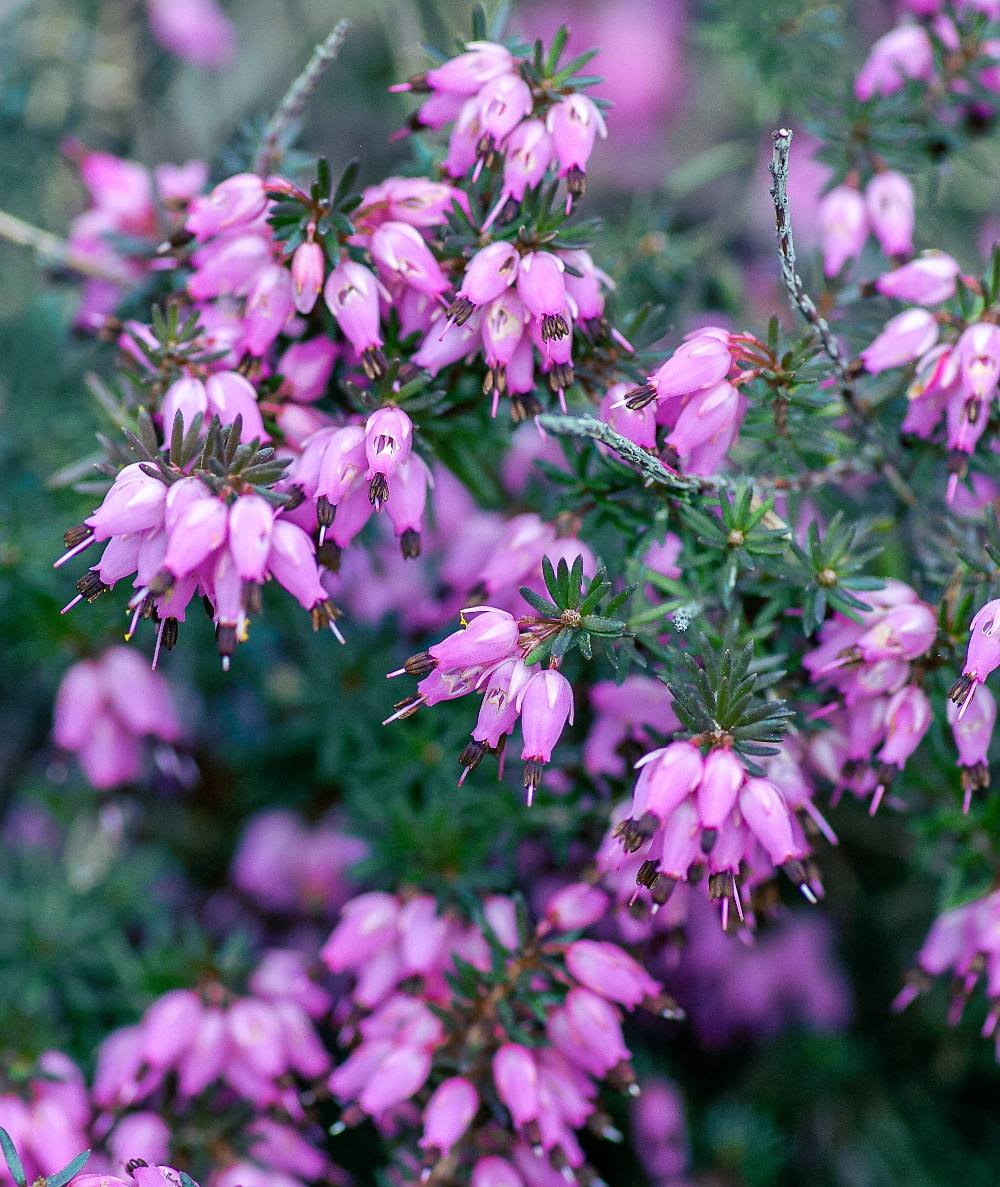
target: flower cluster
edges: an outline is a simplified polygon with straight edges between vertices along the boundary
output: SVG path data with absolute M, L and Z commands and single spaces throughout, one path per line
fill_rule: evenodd
M 260 610 L 260 586 L 270 578 L 285 588 L 311 615 L 315 629 L 326 625 L 343 641 L 334 619 L 339 615 L 321 584 L 314 542 L 306 532 L 281 514 L 286 498 L 273 495 L 272 486 L 285 468 L 272 462 L 273 450 L 254 441 L 240 445 L 240 417 L 223 430 L 215 417 L 199 457 L 195 460 L 197 422 L 185 436 L 178 411 L 167 460 L 146 450 L 149 461 L 131 463 L 119 472 L 99 508 L 80 525 L 65 534 L 66 552 L 57 565 L 97 543 L 106 542 L 101 558 L 77 584 L 78 593 L 65 610 L 85 599 L 90 602 L 133 573 L 132 622 L 126 637 L 131 638 L 141 617 L 158 623 L 154 667 L 162 645 L 172 649 L 189 604 L 196 593 L 208 600 L 223 666 L 227 668 L 237 643 L 246 639 L 251 615 Z
M 818 230 L 823 252 L 825 274 L 829 277 L 838 277 L 846 264 L 860 255 L 870 234 L 874 235 L 884 254 L 900 262 L 909 258 L 913 254 L 914 196 L 910 181 L 901 172 L 883 168 L 872 176 L 862 194 L 854 174 L 824 195 L 817 211 Z
M 954 297 L 958 283 L 980 286 L 969 278 L 960 277 L 958 264 L 944 253 L 928 253 L 879 279 L 875 286 L 886 295 L 913 305 L 890 319 L 872 343 L 860 355 L 866 371 L 875 374 L 915 363 L 915 376 L 908 388 L 909 405 L 901 430 L 924 439 L 936 438 L 943 423 L 945 445 L 948 450 L 948 501 L 954 500 L 960 479 L 967 473 L 969 458 L 985 433 L 1000 380 L 1000 329 L 995 323 L 995 309 L 988 294 L 981 299 L 979 316 L 955 316 L 943 310 L 936 314 L 923 306 L 937 306 Z
M 654 446 L 657 424 L 669 430 L 664 442 L 672 462 L 681 464 L 685 472 L 703 475 L 715 472 L 734 444 L 747 409 L 747 400 L 738 389 L 770 365 L 764 345 L 748 333 L 734 333 L 718 327 L 705 327 L 688 334 L 680 347 L 639 387 L 609 392 L 606 415 L 614 427 L 639 445 Z
M 259 1107 L 280 1107 L 294 1117 L 298 1108 L 293 1076 L 315 1079 L 326 1071 L 330 1062 L 311 1021 L 329 1008 L 328 995 L 310 980 L 301 956 L 290 952 L 267 958 L 251 977 L 249 997 L 230 994 L 219 982 L 208 983 L 198 990 L 176 989 L 162 995 L 146 1010 L 138 1024 L 112 1032 L 100 1049 L 93 1090 L 93 1102 L 103 1110 L 122 1110 L 155 1100 L 165 1091 L 174 1092 L 180 1105 L 219 1085 Z
M 498 156 L 504 160 L 503 191 L 483 230 L 487 229 L 511 199 L 520 203 L 528 187 L 536 187 L 552 167 L 566 183 L 568 210 L 573 198 L 586 191 L 586 167 L 598 136 L 606 137 L 606 127 L 599 106 L 572 85 L 572 73 L 538 79 L 527 58 L 517 59 L 506 46 L 488 41 L 470 42 L 463 53 L 391 89 L 429 94 L 412 118 L 411 127 L 437 130 L 453 124 L 444 169 L 452 178 L 464 178 L 472 169 L 477 173 Z
M 455 1178 L 460 1164 L 477 1186 L 547 1183 L 553 1171 L 579 1182 L 594 1181 L 576 1132 L 586 1127 L 601 1134 L 611 1128 L 596 1099 L 601 1081 L 637 1092 L 621 1028 L 622 1012 L 640 1006 L 670 1017 L 677 1012 L 656 981 L 623 950 L 613 943 L 572 937 L 602 917 L 608 899 L 593 887 L 574 883 L 553 896 L 539 924 L 528 933 L 513 900 L 498 895 L 482 902 L 480 922 L 472 925 L 440 909 L 431 897 L 370 893 L 351 901 L 321 954 L 332 971 L 356 974 L 352 997 L 360 1013 L 343 1028 L 340 1041 L 353 1049 L 330 1076 L 330 1089 L 343 1104 L 342 1127 L 369 1116 L 384 1130 L 419 1129 L 425 1179 L 445 1157 Z
M 640 770 L 630 805 L 622 804 L 614 813 L 612 826 L 598 853 L 598 865 L 622 891 L 632 881 L 631 902 L 638 898 L 641 887 L 649 890 L 653 912 L 667 902 L 678 883 L 695 882 L 707 871 L 710 897 L 722 902 L 722 927 L 727 927 L 731 899 L 742 922 L 748 918 L 740 891 L 741 882 L 751 891 L 781 868 L 809 901 L 815 902 L 820 887 L 817 876 L 805 868 L 811 849 L 799 818 L 800 814 L 835 839 L 812 801 L 813 790 L 797 758 L 787 746 L 767 764 L 767 776 L 749 775 L 742 760 L 725 744 L 710 749 L 706 757 L 691 741 L 679 740 L 645 754 L 635 765 Z
M 58 746 L 77 755 L 87 780 L 97 789 L 114 788 L 135 780 L 142 770 L 143 740 L 149 738 L 171 745 L 182 739 L 182 729 L 169 685 L 160 675 L 150 671 L 142 659 L 126 647 L 110 647 L 95 658 L 78 661 L 66 673 L 58 690 L 54 710 L 54 740 Z
M 871 795 L 870 811 L 874 814 L 895 774 L 902 770 L 928 730 L 933 715 L 930 700 L 921 687 L 921 661 L 929 656 L 939 633 L 935 611 L 904 583 L 891 579 L 882 589 L 865 593 L 871 609 L 857 612 L 857 622 L 838 614 L 826 621 L 820 631 L 818 645 L 804 656 L 803 663 L 815 682 L 836 689 L 840 705 L 832 703 L 820 711 L 830 729 L 815 735 L 810 749 L 813 762 L 840 790 L 846 786 L 859 795 Z
M 930 988 L 931 979 L 951 974 L 954 986 L 953 1002 L 948 1021 L 955 1025 L 959 1020 L 966 1004 L 981 978 L 991 1008 L 981 1031 L 985 1038 L 996 1035 L 1000 1012 L 1000 931 L 997 926 L 1000 909 L 1000 892 L 994 892 L 946 912 L 936 919 L 917 956 L 917 968 L 895 1000 L 894 1007 L 901 1011 L 922 992 Z M 1000 1060 L 1000 1036 L 998 1036 L 997 1057 Z
M 21 1090 L 4 1088 L 0 1093 L 0 1124 L 20 1154 L 25 1177 L 30 1183 L 41 1177 L 53 1175 L 73 1160 L 89 1144 L 87 1134 L 91 1118 L 91 1104 L 82 1073 L 72 1060 L 60 1052 L 48 1051 L 39 1056 L 37 1074 L 26 1081 Z M 0 1184 L 11 1187 L 15 1177 L 7 1175 L 7 1168 L 0 1164 Z
M 256 814 L 244 828 L 233 859 L 231 874 L 232 884 L 267 912 L 284 915 L 312 914 L 329 917 L 350 895 L 347 870 L 365 856 L 368 848 L 363 841 L 345 834 L 336 817 L 331 815 L 310 828 L 297 814 L 285 809 L 275 808 Z

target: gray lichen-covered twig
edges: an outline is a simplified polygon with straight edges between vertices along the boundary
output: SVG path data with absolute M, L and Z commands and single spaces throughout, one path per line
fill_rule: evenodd
M 123 285 L 129 282 L 126 273 L 97 262 L 75 251 L 70 243 L 8 212 L 0 210 L 0 238 L 32 250 L 40 264 L 46 267 L 65 269 L 89 278 L 109 281 Z
M 315 47 L 307 65 L 290 86 L 269 121 L 264 131 L 255 161 L 255 172 L 265 176 L 279 165 L 288 146 L 288 142 L 303 111 L 324 72 L 338 57 L 351 26 L 348 20 L 340 20 L 323 42 Z
M 806 291 L 796 269 L 796 255 L 787 192 L 789 173 L 790 146 L 793 134 L 788 128 L 773 132 L 773 151 L 769 169 L 772 181 L 770 192 L 774 206 L 776 227 L 783 282 L 793 305 L 815 330 L 827 355 L 833 363 L 841 380 L 851 382 L 850 363 L 832 332 L 830 326 Z
M 537 419 L 541 428 L 556 435 L 596 440 L 614 450 L 624 461 L 635 469 L 649 484 L 658 485 L 679 493 L 693 493 L 706 489 L 706 480 L 682 475 L 669 471 L 657 457 L 617 432 L 606 422 L 590 416 L 566 416 L 555 414 L 544 414 Z
M 906 481 L 891 460 L 872 419 L 870 410 L 859 404 L 854 393 L 854 375 L 850 361 L 829 325 L 806 290 L 796 268 L 796 256 L 788 197 L 788 186 L 792 130 L 779 129 L 773 132 L 773 151 L 769 169 L 772 181 L 770 192 L 774 206 L 776 230 L 783 283 L 793 306 L 816 332 L 824 352 L 832 362 L 847 411 L 863 437 L 880 448 L 882 455 L 881 463 L 885 477 L 901 501 L 913 507 L 917 500 Z

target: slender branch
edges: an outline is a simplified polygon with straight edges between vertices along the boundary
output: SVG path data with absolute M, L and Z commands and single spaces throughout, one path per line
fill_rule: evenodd
M 89 278 L 111 281 L 117 284 L 128 284 L 128 278 L 124 273 L 97 262 L 74 250 L 68 242 L 8 212 L 0 210 L 0 238 L 33 251 L 40 264 L 47 267 L 58 267 L 70 270 Z
M 315 47 L 307 65 L 289 87 L 265 128 L 255 162 L 255 171 L 262 176 L 268 174 L 279 165 L 287 148 L 292 131 L 325 71 L 338 57 L 351 26 L 348 20 L 340 20 L 324 41 Z
M 668 470 L 656 456 L 615 431 L 609 424 L 591 416 L 570 417 L 556 414 L 543 414 L 537 419 L 541 428 L 556 435 L 597 440 L 611 448 L 628 464 L 638 471 L 647 483 L 663 486 L 678 493 L 694 493 L 710 487 L 713 480 L 681 475 Z
M 854 375 L 850 361 L 834 335 L 829 324 L 807 292 L 796 269 L 796 257 L 788 198 L 789 162 L 792 130 L 779 128 L 773 134 L 773 151 L 769 169 L 772 181 L 770 192 L 774 208 L 782 278 L 791 303 L 817 334 L 824 352 L 831 361 L 840 383 L 840 391 L 849 415 L 862 435 L 879 448 L 884 476 L 898 498 L 909 506 L 917 505 L 917 498 L 897 467 L 889 458 L 879 430 L 872 420 L 871 411 L 858 404 L 853 387 Z
M 788 128 L 773 132 L 773 152 L 769 169 L 772 180 L 770 192 L 774 205 L 776 227 L 783 280 L 793 306 L 798 309 L 804 320 L 816 330 L 825 352 L 833 363 L 840 378 L 846 383 L 852 382 L 850 363 L 833 334 L 830 327 L 805 289 L 802 281 L 796 270 L 796 258 L 787 191 L 789 172 L 790 147 L 793 134 Z

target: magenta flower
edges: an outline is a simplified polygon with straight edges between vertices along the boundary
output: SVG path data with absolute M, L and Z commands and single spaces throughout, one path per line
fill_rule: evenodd
M 833 188 L 821 200 L 817 213 L 819 236 L 824 258 L 824 272 L 829 277 L 838 276 L 846 263 L 860 255 L 868 236 L 869 228 L 866 205 L 863 197 L 855 187 L 845 184 Z
M 430 1150 L 438 1157 L 446 1155 L 465 1133 L 479 1109 L 479 1095 L 474 1085 L 467 1079 L 461 1076 L 452 1076 L 440 1083 L 428 1101 L 423 1114 L 423 1132 L 419 1142 L 420 1148 Z
M 492 1065 L 493 1077 L 498 1096 L 510 1112 L 515 1128 L 520 1128 L 538 1118 L 540 1109 L 537 1086 L 538 1074 L 532 1052 L 524 1046 L 514 1043 L 507 1043 L 499 1048 L 493 1058 Z
M 928 251 L 899 268 L 884 274 L 876 281 L 876 288 L 883 295 L 907 302 L 929 306 L 938 304 L 951 298 L 956 292 L 956 280 L 960 273 L 959 264 L 950 256 L 940 251 Z
M 855 94 L 860 101 L 867 101 L 877 94 L 887 96 L 901 89 L 908 79 L 930 80 L 935 72 L 934 53 L 929 36 L 923 27 L 917 24 L 905 24 L 897 27 L 875 42 L 855 82 Z
M 920 309 L 909 309 L 889 320 L 882 331 L 869 346 L 861 352 L 861 358 L 867 370 L 874 374 L 912 362 L 932 348 L 937 341 L 939 333 L 938 323 L 930 312 Z
M 914 200 L 912 187 L 905 176 L 895 171 L 886 170 L 875 175 L 868 184 L 864 194 L 871 227 L 883 251 L 889 256 L 910 256 L 913 250 Z
M 235 51 L 235 32 L 231 22 L 215 0 L 147 0 L 150 26 L 155 37 L 169 51 L 196 65 L 212 69 L 222 68 L 231 60 Z
M 739 796 L 739 809 L 748 827 L 766 851 L 773 864 L 779 866 L 801 855 L 801 849 L 794 839 L 791 816 L 779 789 L 770 780 L 759 778 L 749 778 L 744 783 Z
M 376 263 L 387 281 L 396 280 L 412 287 L 432 298 L 436 298 L 449 288 L 449 283 L 420 233 L 415 227 L 406 222 L 388 221 L 380 225 L 375 231 L 371 240 L 371 251 Z
M 567 206 L 574 196 L 582 196 L 586 189 L 586 168 L 593 149 L 596 137 L 606 138 L 607 130 L 603 116 L 595 103 L 583 94 L 577 92 L 561 100 L 551 108 L 546 118 L 546 126 L 551 136 L 555 155 L 559 163 L 559 176 L 565 178 L 568 192 Z
M 541 775 L 541 768 L 550 761 L 552 751 L 567 723 L 572 724 L 574 715 L 574 701 L 572 687 L 562 674 L 550 669 L 533 675 L 518 695 L 517 703 L 520 714 L 523 743 L 521 758 L 525 761 L 524 784 L 527 795 L 527 802 L 530 807 Z
M 196 199 L 186 220 L 186 229 L 194 235 L 199 242 L 204 242 L 223 232 L 252 222 L 264 211 L 267 200 L 263 180 L 255 174 L 244 173 L 231 176 L 219 184 L 206 196 Z
M 521 257 L 512 244 L 499 241 L 482 248 L 471 257 L 466 267 L 461 287 L 453 303 L 448 310 L 448 318 L 460 327 L 470 318 L 475 309 L 501 296 L 516 281 Z
M 324 299 L 343 333 L 360 357 L 366 373 L 372 378 L 384 373 L 385 361 L 381 351 L 382 341 L 379 331 L 379 288 L 375 277 L 366 267 L 346 258 L 328 275 L 324 288 Z
M 307 241 L 300 244 L 293 253 L 291 270 L 295 308 L 299 313 L 308 314 L 313 308 L 324 283 L 325 275 L 325 258 L 322 247 L 314 241 Z
M 971 639 L 962 676 L 954 683 L 948 696 L 959 708 L 959 721 L 963 718 L 978 688 L 1000 664 L 1000 633 L 996 630 L 1000 624 L 1000 598 L 987 603 L 978 610 L 970 624 Z
M 997 715 L 996 701 L 986 686 L 979 688 L 978 693 L 964 716 L 960 716 L 960 709 L 953 701 L 949 701 L 947 707 L 947 718 L 952 730 L 957 749 L 963 789 L 963 812 L 967 814 L 971 805 L 972 792 L 978 788 L 988 788 L 990 780 L 988 757 Z
M 1000 327 L 989 323 L 976 323 L 965 330 L 959 339 L 955 351 L 959 364 L 962 381 L 969 397 L 978 401 L 990 401 L 995 394 L 1000 376 Z
M 513 60 L 508 50 L 502 45 L 486 41 L 477 41 L 468 43 L 466 52 L 427 72 L 425 81 L 433 90 L 455 95 L 474 96 L 491 80 L 508 73 L 513 70 Z

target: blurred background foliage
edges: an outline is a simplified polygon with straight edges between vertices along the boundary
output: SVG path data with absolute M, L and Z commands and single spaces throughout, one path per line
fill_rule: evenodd
M 0 866 L 0 1047 L 12 1068 L 54 1045 L 88 1065 L 97 1041 L 112 1026 L 132 1021 L 155 993 L 196 979 L 205 961 L 240 970 L 251 939 L 215 907 L 241 823 L 254 811 L 280 802 L 313 817 L 346 800 L 355 829 L 375 843 L 377 856 L 360 872 L 374 883 L 463 877 L 481 885 L 511 884 L 516 840 L 562 844 L 587 802 L 511 812 L 513 792 L 480 775 L 456 792 L 454 759 L 469 723 L 451 705 L 390 731 L 379 725 L 389 701 L 383 676 L 409 647 L 393 627 L 352 626 L 345 650 L 307 634 L 276 598 L 229 679 L 191 639 L 169 657 L 168 674 L 182 692 L 201 778 L 193 788 L 164 775 L 126 801 L 103 802 L 50 748 L 51 696 L 66 665 L 119 632 L 121 608 L 105 601 L 61 619 L 68 584 L 50 569 L 63 525 L 79 520 L 84 499 L 49 479 L 90 452 L 101 414 L 82 383 L 87 370 L 108 370 L 110 349 L 71 333 L 76 291 L 68 279 L 39 268 L 28 252 L 0 241 L 0 702 L 0 817 L 8 820 Z M 954 808 L 952 759 L 943 741 L 899 789 L 913 820 L 884 812 L 874 823 L 852 802 L 834 814 L 843 845 L 824 856 L 827 902 L 854 1005 L 851 1024 L 829 1035 L 796 1031 L 708 1050 L 685 1028 L 647 1044 L 643 1060 L 680 1083 L 687 1099 L 697 1181 L 714 1184 L 981 1185 L 999 1181 L 998 1074 L 990 1047 L 975 1037 L 984 1009 L 948 1030 L 941 989 L 897 1019 L 888 1004 L 961 863 L 989 869 L 1000 809 L 988 804 L 963 823 Z M 806 0 L 534 0 L 516 5 L 512 23 L 532 36 L 566 20 L 584 41 L 607 42 L 595 65 L 618 102 L 586 205 L 608 221 L 597 259 L 619 282 L 621 306 L 652 298 L 667 305 L 672 339 L 694 319 L 728 318 L 761 330 L 771 310 L 782 311 L 764 161 L 772 127 L 787 123 L 801 131 L 793 156 L 793 212 L 804 249 L 824 172 L 807 158 L 813 134 L 836 128 L 864 48 L 893 21 L 891 3 Z M 466 0 L 230 0 L 240 53 L 222 72 L 203 71 L 172 58 L 150 38 L 142 0 L 0 0 L 0 206 L 60 235 L 85 202 L 69 152 L 73 140 L 153 164 L 202 156 L 231 169 L 316 41 L 343 15 L 354 23 L 347 48 L 310 103 L 300 147 L 328 155 L 335 170 L 359 154 L 366 184 L 407 163 L 412 145 L 387 141 L 412 106 L 386 86 L 426 65 L 421 43 L 450 46 L 471 27 Z M 951 250 L 971 271 L 978 268 L 1000 181 L 998 137 L 992 129 L 916 180 L 922 243 Z M 611 1184 L 637 1183 L 640 1172 L 619 1152 L 600 1167 Z M 658 40 L 631 39 L 637 14 L 653 5 Z M 41 845 L 21 851 L 9 838 L 24 828 L 42 829 Z M 818 268 L 806 249 L 802 271 L 818 288 Z M 628 103 L 644 96 L 647 126 Z

